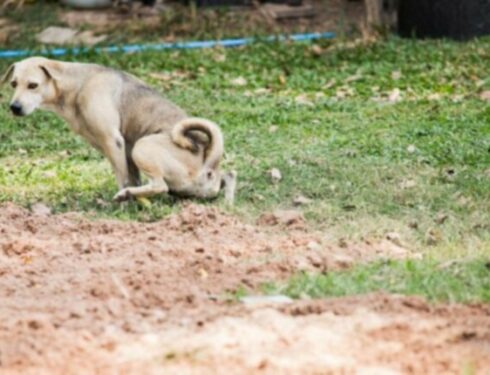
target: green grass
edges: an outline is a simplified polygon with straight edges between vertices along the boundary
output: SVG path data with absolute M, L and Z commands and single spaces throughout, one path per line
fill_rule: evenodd
M 297 275 L 284 284 L 271 283 L 264 285 L 264 292 L 271 294 L 285 294 L 294 298 L 309 298 L 336 297 L 369 293 L 381 291 L 406 295 L 416 295 L 424 297 L 433 302 L 460 302 L 464 303 L 479 302 L 490 302 L 490 265 L 489 261 L 476 260 L 461 262 L 454 262 L 440 263 L 432 261 L 380 261 L 368 264 L 358 265 L 346 271 L 339 271 L 316 275 L 306 273 Z
M 128 71 L 146 80 L 192 114 L 213 119 L 223 127 L 227 149 L 224 167 L 239 171 L 239 181 L 235 213 L 252 218 L 261 212 L 279 207 L 288 208 L 298 193 L 311 198 L 313 203 L 302 208 L 310 223 L 336 237 L 375 238 L 396 230 L 408 246 L 442 257 L 490 254 L 490 106 L 477 96 L 481 90 L 490 88 L 490 38 L 463 43 L 444 41 L 416 41 L 392 38 L 378 43 L 354 48 L 323 42 L 324 53 L 320 56 L 313 54 L 310 44 L 257 44 L 244 49 L 150 52 L 127 55 L 85 55 L 76 57 L 78 61 L 96 62 Z M 40 111 L 26 118 L 14 118 L 8 111 L 9 87 L 1 90 L 0 127 L 0 201 L 14 201 L 26 206 L 42 200 L 58 211 L 75 210 L 105 216 L 153 221 L 179 208 L 178 201 L 168 198 L 154 198 L 151 210 L 132 204 L 122 206 L 109 202 L 117 188 L 108 163 L 77 136 L 56 116 Z M 185 76 L 163 81 L 151 77 L 151 73 L 185 71 Z M 374 100 L 376 96 L 386 97 L 396 87 L 402 91 L 402 100 L 396 103 Z M 267 171 L 274 166 L 282 172 L 283 179 L 277 186 L 270 183 Z M 427 232 L 437 233 L 437 243 L 427 250 Z M 246 79 L 246 86 L 234 86 L 230 81 L 240 76 Z M 345 98 L 335 98 L 338 91 L 350 92 Z M 295 100 L 300 95 L 305 97 L 312 105 Z M 1 60 L 0 69 L 5 70 L 9 61 Z M 401 71 L 398 81 L 392 77 L 393 71 Z M 447 215 L 448 219 L 441 223 L 440 215 Z M 271 126 L 277 126 L 277 131 L 270 133 Z M 441 96 L 438 100 L 431 100 L 434 94 Z M 209 204 L 223 204 L 221 200 Z

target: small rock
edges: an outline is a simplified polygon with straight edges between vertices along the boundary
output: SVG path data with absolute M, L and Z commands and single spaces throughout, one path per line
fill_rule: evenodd
M 299 195 L 294 198 L 293 203 L 296 206 L 308 205 L 308 204 L 312 203 L 312 200 L 302 195 Z
M 399 233 L 395 232 L 390 232 L 385 235 L 386 239 L 399 246 L 402 246 L 401 241 L 401 237 Z
M 318 242 L 314 241 L 309 241 L 307 244 L 307 249 L 311 251 L 320 251 L 322 248 L 320 244 Z
M 272 304 L 289 304 L 293 302 L 292 298 L 282 295 L 273 295 L 269 296 L 247 296 L 240 298 L 240 302 L 247 306 L 251 307 L 262 306 Z
M 313 267 L 318 268 L 322 267 L 324 263 L 323 257 L 319 254 L 315 252 L 313 252 L 309 254 L 307 258 Z
M 407 152 L 411 154 L 415 152 L 416 151 L 416 147 L 414 145 L 411 145 L 407 146 Z
M 278 168 L 272 168 L 269 172 L 270 177 L 273 184 L 276 184 L 280 182 L 282 178 L 282 175 Z
M 341 268 L 347 268 L 351 267 L 354 263 L 354 259 L 350 256 L 343 254 L 335 254 L 333 255 L 332 256 L 334 261 L 337 266 Z
M 51 208 L 46 205 L 42 203 L 36 203 L 31 206 L 31 211 L 34 215 L 43 216 L 47 216 L 51 215 L 52 211 Z
M 70 43 L 74 41 L 75 37 L 79 30 L 69 28 L 61 27 L 54 27 L 52 26 L 45 29 L 40 33 L 36 35 L 36 40 L 41 43 L 48 44 L 56 44 L 61 45 Z

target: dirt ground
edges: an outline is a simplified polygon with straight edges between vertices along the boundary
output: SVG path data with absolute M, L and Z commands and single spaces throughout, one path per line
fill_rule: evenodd
M 221 213 L 217 209 L 196 205 L 186 205 L 180 213 L 155 223 L 142 223 L 101 220 L 91 221 L 77 214 L 51 215 L 39 209 L 35 213 L 11 204 L 0 206 L 0 374 L 229 374 L 253 373 L 276 374 L 298 373 L 305 374 L 411 374 L 483 373 L 490 368 L 490 306 L 430 305 L 418 298 L 377 294 L 355 297 L 276 304 L 259 303 L 245 304 L 230 298 L 230 293 L 243 284 L 252 291 L 264 281 L 283 279 L 299 270 L 326 271 L 377 257 L 402 257 L 410 254 L 391 242 L 331 244 L 324 233 L 307 231 L 300 217 L 282 226 L 250 225 Z

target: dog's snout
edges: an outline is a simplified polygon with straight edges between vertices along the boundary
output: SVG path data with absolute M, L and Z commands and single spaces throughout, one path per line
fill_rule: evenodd
M 11 102 L 10 108 L 13 114 L 17 116 L 19 116 L 23 115 L 22 106 L 21 104 L 17 102 L 13 102 L 12 104 Z

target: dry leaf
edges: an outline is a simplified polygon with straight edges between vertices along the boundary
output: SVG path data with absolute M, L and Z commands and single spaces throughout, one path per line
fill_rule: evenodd
M 167 82 L 170 81 L 178 79 L 183 79 L 188 77 L 189 75 L 187 72 L 179 71 L 164 72 L 166 71 L 162 72 L 154 72 L 149 74 L 150 77 L 154 79 Z
M 258 88 L 254 90 L 254 93 L 257 94 L 263 94 L 270 93 L 271 90 L 267 88 Z
M 314 56 L 320 56 L 323 52 L 323 50 L 320 45 L 314 44 L 311 46 L 311 50 Z
M 360 80 L 364 77 L 359 73 L 357 73 L 353 75 L 346 78 L 345 82 L 348 83 L 349 83 Z
M 314 105 L 308 98 L 306 94 L 301 94 L 295 97 L 295 101 L 297 104 L 309 106 L 314 106 Z
M 302 195 L 299 195 L 294 198 L 293 203 L 296 206 L 306 205 L 312 203 L 312 200 Z
M 400 79 L 402 75 L 401 71 L 397 70 L 391 73 L 391 78 L 394 80 L 398 80 Z
M 286 83 L 286 79 L 285 75 L 282 75 L 282 74 L 278 76 L 278 80 L 280 84 L 285 85 Z
M 401 99 L 401 93 L 400 89 L 396 88 L 395 88 L 389 93 L 388 100 L 389 102 L 394 103 L 399 102 Z
M 276 168 L 272 168 L 269 172 L 270 177 L 273 184 L 275 184 L 279 183 L 282 178 L 281 172 Z
M 332 79 L 328 81 L 323 87 L 325 89 L 329 89 L 333 87 L 336 83 L 336 80 L 334 79 Z
M 427 96 L 427 100 L 433 101 L 437 101 L 441 99 L 441 94 L 437 93 L 433 93 Z
M 417 184 L 415 180 L 407 179 L 409 180 L 405 180 L 400 183 L 400 188 L 403 189 L 408 189 L 416 187 Z
M 441 225 L 442 224 L 449 218 L 449 215 L 445 213 L 441 212 L 436 216 L 435 221 L 436 223 Z
M 225 62 L 226 60 L 226 55 L 224 54 L 218 54 L 214 56 L 214 61 L 219 62 Z
M 235 86 L 243 86 L 247 85 L 247 81 L 243 76 L 242 78 L 241 76 L 231 80 L 230 83 Z
M 436 228 L 431 228 L 426 232 L 425 239 L 427 244 L 430 245 L 435 245 L 441 241 L 442 239 L 442 235 L 441 231 Z

